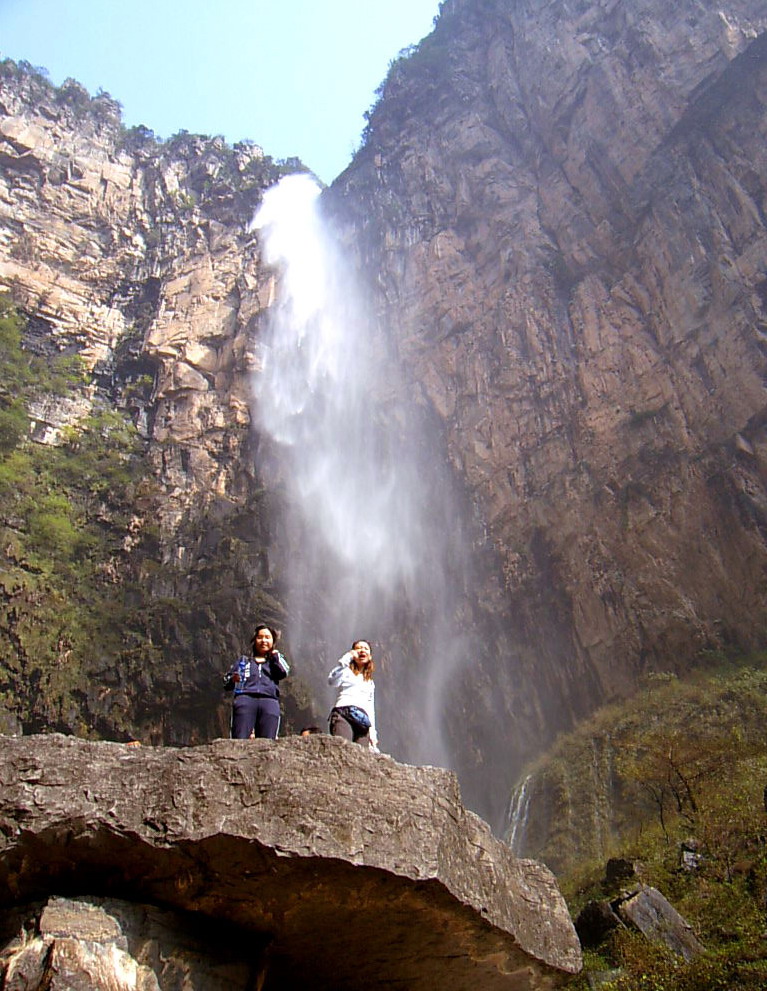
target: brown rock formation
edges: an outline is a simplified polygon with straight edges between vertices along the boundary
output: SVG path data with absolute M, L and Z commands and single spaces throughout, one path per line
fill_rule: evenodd
M 245 229 L 264 186 L 277 179 L 279 171 L 264 163 L 260 149 L 250 145 L 228 150 L 222 140 L 182 134 L 165 147 L 122 132 L 117 109 L 104 98 L 75 104 L 37 79 L 11 75 L 0 80 L 2 171 L 0 175 L 0 229 L 5 250 L 0 261 L 0 284 L 12 289 L 15 300 L 33 317 L 38 347 L 49 352 L 74 348 L 97 375 L 108 376 L 131 349 L 134 362 L 121 370 L 128 379 L 150 370 L 154 377 L 147 429 L 153 441 L 151 449 L 165 492 L 158 506 L 165 528 L 179 527 L 202 493 L 207 500 L 235 492 L 248 461 L 243 452 L 249 422 L 247 371 L 256 361 L 248 346 L 247 325 L 260 306 L 256 243 Z
M 259 941 L 255 936 L 228 924 L 116 899 L 92 897 L 54 898 L 0 913 L 0 988 L 6 991 L 23 987 L 27 991 L 150 991 L 190 991 L 229 991 L 253 986 L 253 959 L 259 959 Z
M 484 598 L 508 616 L 505 642 L 498 641 L 504 700 L 498 704 L 510 751 L 528 753 L 548 734 L 601 699 L 628 692 L 645 670 L 684 670 L 705 649 L 751 649 L 765 643 L 764 574 L 767 556 L 765 359 L 765 98 L 767 26 L 763 4 L 738 0 L 723 7 L 684 2 L 671 9 L 649 0 L 627 7 L 613 2 L 513 4 L 456 0 L 445 4 L 435 32 L 393 67 L 371 118 L 367 144 L 331 191 L 331 204 L 357 238 L 365 267 L 375 272 L 408 382 L 443 419 L 451 459 L 466 482 L 498 556 L 501 590 L 489 583 Z
M 220 740 L 207 747 L 180 750 L 129 747 L 56 736 L 0 740 L 0 873 L 5 934 L 22 915 L 24 904 L 53 895 L 95 895 L 95 905 L 53 903 L 37 918 L 35 944 L 10 945 L 7 954 L 24 953 L 28 970 L 55 944 L 57 966 L 88 967 L 110 955 L 98 947 L 111 941 L 123 955 L 129 948 L 113 899 L 158 905 L 173 913 L 195 913 L 185 928 L 210 926 L 207 942 L 228 937 L 233 945 L 231 963 L 261 974 L 265 989 L 302 986 L 339 989 L 348 987 L 549 988 L 580 967 L 580 952 L 572 924 L 550 871 L 531 861 L 516 860 L 480 819 L 462 807 L 454 775 L 437 769 L 408 767 L 327 736 L 246 743 Z M 134 968 L 146 968 L 150 933 L 134 926 L 130 959 Z M 74 918 L 74 932 L 64 924 L 68 911 Z
M 5 65 L 0 77 L 0 282 L 31 321 L 26 346 L 42 354 L 78 353 L 92 373 L 90 385 L 69 398 L 37 402 L 31 410 L 36 440 L 55 444 L 64 427 L 79 423 L 96 404 L 118 407 L 130 414 L 144 437 L 147 484 L 136 505 L 132 536 L 153 531 L 151 553 L 135 564 L 137 612 L 144 614 L 123 653 L 108 645 L 111 616 L 101 618 L 105 634 L 82 661 L 101 686 L 79 685 L 80 698 L 54 726 L 124 736 L 129 726 L 146 740 L 199 741 L 223 733 L 227 716 L 210 692 L 225 659 L 240 652 L 254 615 L 279 615 L 270 568 L 264 491 L 257 475 L 249 411 L 250 375 L 259 363 L 251 327 L 267 296 L 271 277 L 259 269 L 257 242 L 246 228 L 265 187 L 276 181 L 282 171 L 253 144 L 228 148 L 222 141 L 182 133 L 160 145 L 141 129 L 124 132 L 115 103 L 103 96 L 92 99 L 75 83 L 56 90 L 34 73 Z M 57 652 L 55 633 L 32 653 L 16 628 L 41 622 L 14 600 L 1 624 L 7 641 L 18 644 L 19 667 L 27 685 Z M 18 716 L 27 730 L 50 725 L 52 715 L 35 702 L 33 711 L 19 703 Z M 122 601 L 125 561 L 109 562 L 116 604 Z M 153 707 L 152 698 L 172 696 L 180 702 L 171 721 Z M 139 596 L 166 604 L 152 620 Z M 19 588 L 12 580 L 0 584 L 0 596 L 11 600 Z M 151 687 L 148 698 L 136 708 L 137 681 Z M 134 669 L 128 649 L 150 652 Z M 163 663 L 146 662 L 158 643 Z

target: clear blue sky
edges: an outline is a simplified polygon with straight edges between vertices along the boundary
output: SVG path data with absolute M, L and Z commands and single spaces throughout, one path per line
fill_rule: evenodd
M 122 104 L 125 125 L 145 124 L 163 139 L 182 129 L 195 133 L 222 134 L 230 144 L 249 137 L 275 158 L 298 157 L 328 183 L 347 166 L 364 126 L 363 114 L 375 100 L 374 93 L 396 53 L 430 33 L 439 0 L 167 0 L 0 0 L 0 56 L 46 68 L 56 86 L 71 76 L 94 94 L 102 87 Z

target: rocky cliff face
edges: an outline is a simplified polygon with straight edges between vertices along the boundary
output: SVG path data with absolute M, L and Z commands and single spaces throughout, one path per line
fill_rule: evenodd
M 132 538 L 150 534 L 153 547 L 133 561 L 133 589 L 126 593 L 122 583 L 131 569 L 124 553 L 113 568 L 115 613 L 101 618 L 99 637 L 87 647 L 88 674 L 68 715 L 55 714 L 40 701 L 8 706 L 25 728 L 98 726 L 103 734 L 140 734 L 146 739 L 205 739 L 224 730 L 227 716 L 211 686 L 225 659 L 240 652 L 255 615 L 280 623 L 280 605 L 273 593 L 263 509 L 265 494 L 257 473 L 249 415 L 250 377 L 259 364 L 252 327 L 267 299 L 271 277 L 259 267 L 257 241 L 246 229 L 263 190 L 285 172 L 253 144 L 227 148 L 222 140 L 181 133 L 160 146 L 146 129 L 123 130 L 117 105 L 106 95 L 92 99 L 74 82 L 55 90 L 30 69 L 6 63 L 0 82 L 0 242 L 0 281 L 29 320 L 26 347 L 43 354 L 77 353 L 87 365 L 89 384 L 64 398 L 36 404 L 32 411 L 36 439 L 55 445 L 67 426 L 76 426 L 95 407 L 117 408 L 136 424 L 142 437 L 146 485 L 136 502 Z M 24 624 L 40 624 L 39 613 L 18 594 L 27 582 L 24 563 L 4 585 L 4 630 L 21 658 L 17 678 L 23 683 L 50 664 L 62 665 L 56 630 L 35 649 L 25 643 Z M 121 631 L 122 643 L 108 645 L 103 637 L 127 596 L 134 615 L 132 632 Z M 168 699 L 179 702 L 169 721 Z
M 324 198 L 376 300 L 381 332 L 393 354 L 393 402 L 412 396 L 435 427 L 434 458 L 448 460 L 474 526 L 476 627 L 486 630 L 481 661 L 452 699 L 463 710 L 452 743 L 471 803 L 495 818 L 522 763 L 556 733 L 607 697 L 631 692 L 644 670 L 688 668 L 701 650 L 764 644 L 765 488 L 764 338 L 767 325 L 765 201 L 765 12 L 755 0 L 733 0 L 717 7 L 686 0 L 672 9 L 647 0 L 632 4 L 447 0 L 433 34 L 393 66 L 370 120 L 366 145 Z M 167 604 L 144 634 L 160 663 L 130 669 L 143 686 L 145 731 L 157 740 L 199 739 L 223 726 L 224 712 L 211 704 L 210 680 L 257 612 L 282 621 L 282 576 L 274 566 L 282 506 L 279 483 L 262 476 L 248 411 L 249 375 L 258 373 L 261 321 L 273 290 L 248 222 L 263 190 L 280 172 L 255 149 L 184 135 L 158 147 L 144 133 L 123 134 L 109 99 L 88 100 L 73 84 L 58 93 L 25 73 L 1 81 L 0 279 L 31 319 L 30 347 L 75 349 L 87 359 L 94 382 L 77 403 L 105 400 L 129 411 L 143 432 L 152 495 L 137 507 L 137 528 L 158 524 L 157 552 L 139 568 L 144 588 Z M 101 716 L 101 733 L 118 724 L 89 686 L 73 708 Z M 130 704 L 121 726 L 139 725 L 139 707 Z M 113 691 L 134 695 L 122 668 Z M 53 434 L 62 408 L 40 415 Z
M 358 239 L 363 265 L 373 272 L 410 386 L 443 418 L 450 459 L 467 484 L 498 558 L 503 586 L 480 592 L 507 613 L 507 641 L 498 661 L 499 721 L 511 752 L 527 751 L 601 699 L 631 691 L 642 671 L 685 669 L 702 650 L 764 645 L 764 570 L 766 559 L 765 250 L 767 23 L 763 6 L 751 1 L 726 4 L 584 3 L 447 0 L 434 33 L 393 66 L 370 119 L 368 143 L 331 191 L 332 206 Z

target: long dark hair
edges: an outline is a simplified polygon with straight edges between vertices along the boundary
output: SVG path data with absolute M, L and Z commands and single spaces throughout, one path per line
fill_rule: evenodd
M 355 674 L 362 673 L 363 680 L 373 680 L 375 665 L 372 656 L 372 646 L 370 661 L 364 666 L 359 665 L 356 658 L 351 660 L 349 665 L 351 669 Z M 359 638 L 352 643 L 352 650 L 355 650 L 357 643 L 364 642 L 370 646 L 370 641 L 364 638 Z

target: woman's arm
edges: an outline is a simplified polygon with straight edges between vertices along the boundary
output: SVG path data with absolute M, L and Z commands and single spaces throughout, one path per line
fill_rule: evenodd
M 334 667 L 330 672 L 328 676 L 328 685 L 337 686 L 343 677 L 345 672 L 349 669 L 350 662 L 355 656 L 354 651 L 348 651 L 342 656 Z
M 275 681 L 281 680 L 290 674 L 290 667 L 284 656 L 279 651 L 275 650 L 272 653 L 272 660 L 273 676 Z

